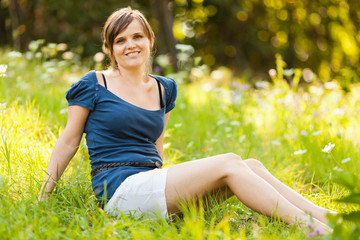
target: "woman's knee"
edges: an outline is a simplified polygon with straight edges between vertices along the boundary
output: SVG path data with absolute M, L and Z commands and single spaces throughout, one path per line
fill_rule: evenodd
M 265 168 L 261 161 L 260 161 L 256 159 L 250 158 L 251 159 L 247 159 L 243 161 L 248 167 L 251 167 L 249 168 L 253 170 L 260 169 L 265 169 Z
M 233 153 L 226 153 L 225 156 L 226 156 L 225 160 L 222 165 L 222 168 L 226 176 L 233 174 L 239 174 L 239 172 L 250 170 L 249 166 L 241 159 L 241 157 Z
M 232 152 L 223 154 L 225 160 L 228 161 L 238 161 L 242 160 L 240 156 L 234 153 L 230 153 Z

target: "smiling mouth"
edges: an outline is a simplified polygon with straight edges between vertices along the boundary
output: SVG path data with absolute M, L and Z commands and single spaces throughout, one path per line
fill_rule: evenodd
M 139 52 L 141 51 L 135 51 L 127 53 L 124 55 L 129 56 L 135 56 L 141 53 Z

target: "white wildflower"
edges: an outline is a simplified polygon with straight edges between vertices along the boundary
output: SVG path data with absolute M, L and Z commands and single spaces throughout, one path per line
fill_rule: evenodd
M 219 126 L 225 123 L 225 120 L 222 119 L 220 120 L 215 124 L 218 126 Z
M 344 170 L 340 168 L 336 166 L 336 167 L 333 168 L 333 170 L 340 172 L 342 172 Z
M 243 135 L 239 137 L 239 142 L 242 143 L 243 143 L 246 138 L 246 135 Z
M 67 51 L 62 54 L 62 58 L 65 60 L 70 60 L 74 58 L 74 53 L 70 51 Z
M 19 52 L 16 51 L 12 51 L 8 53 L 8 57 L 11 58 L 18 58 L 22 57 L 22 54 Z
M 334 115 L 343 116 L 345 114 L 345 110 L 341 108 L 338 108 L 334 110 L 333 113 Z
M 294 152 L 294 155 L 301 155 L 307 152 L 307 150 L 306 149 L 302 150 L 301 149 L 299 150 Z
M 5 76 L 6 76 L 7 67 L 9 66 L 1 64 L 0 67 L 0 77 Z
M 335 144 L 332 144 L 331 142 L 327 144 L 322 150 L 322 152 L 329 153 L 330 153 L 333 148 L 334 148 Z
M 207 92 L 209 92 L 214 89 L 214 86 L 210 83 L 205 83 L 202 85 L 202 89 Z
M 320 135 L 321 134 L 321 130 L 316 131 L 312 132 L 312 135 L 315 136 Z
M 240 126 L 240 122 L 238 121 L 234 121 L 236 120 L 230 122 L 231 127 L 232 126 Z
M 165 143 L 163 146 L 164 149 L 166 149 L 170 147 L 171 145 L 171 143 L 167 142 L 169 143 Z
M 281 144 L 281 142 L 277 140 L 273 140 L 272 142 L 271 140 L 271 144 L 276 146 L 280 146 Z
M 351 158 L 348 158 L 344 159 L 340 162 L 343 164 L 347 163 L 347 162 L 351 161 Z
M 56 49 L 59 51 L 65 51 L 67 49 L 68 45 L 64 43 L 59 43 L 58 45 L 57 43 Z

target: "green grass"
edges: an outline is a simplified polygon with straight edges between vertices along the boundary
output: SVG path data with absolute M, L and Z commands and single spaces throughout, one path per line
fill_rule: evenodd
M 206 210 L 193 206 L 184 209 L 184 217 L 170 221 L 143 218 L 137 219 L 123 215 L 109 218 L 97 204 L 91 190 L 87 150 L 84 143 L 67 169 L 51 197 L 48 201 L 37 203 L 36 199 L 53 146 L 65 125 L 67 104 L 64 95 L 69 86 L 90 69 L 55 59 L 50 61 L 28 60 L 23 57 L 8 57 L 7 52 L 0 52 L 1 64 L 8 64 L 7 76 L 0 78 L 0 235 L 3 239 L 271 239 L 306 239 L 306 234 L 294 226 L 290 227 L 279 221 L 269 219 L 252 211 L 233 198 L 219 204 L 213 201 L 207 204 Z M 280 87 L 239 91 L 221 83 L 210 88 L 201 78 L 190 85 L 180 84 L 176 108 L 172 111 L 165 139 L 166 166 L 226 152 L 234 152 L 245 158 L 256 157 L 278 178 L 320 206 L 343 212 L 359 209 L 355 206 L 337 203 L 333 200 L 347 194 L 346 190 L 333 183 L 333 178 L 342 172 L 360 173 L 359 147 L 360 123 L 360 85 L 353 85 L 350 92 L 346 94 L 335 86 L 326 88 L 321 83 L 314 83 L 296 91 Z M 336 143 L 330 155 L 321 151 L 328 142 Z M 307 150 L 302 154 L 293 154 L 299 150 Z M 349 157 L 350 161 L 340 162 Z M 204 76 L 208 81 L 211 76 Z

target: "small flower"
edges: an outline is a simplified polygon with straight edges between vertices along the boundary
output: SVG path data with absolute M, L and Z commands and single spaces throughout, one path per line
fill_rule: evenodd
M 333 148 L 334 148 L 335 144 L 332 144 L 331 142 L 327 144 L 322 150 L 322 152 L 329 153 L 330 153 Z
M 242 84 L 238 86 L 237 89 L 239 91 L 245 91 L 250 89 L 252 87 L 248 84 Z
M 319 236 L 325 233 L 325 230 L 322 228 L 318 227 L 314 229 L 316 230 L 314 231 L 316 236 Z
M 315 136 L 320 135 L 321 134 L 321 130 L 316 131 L 312 132 L 312 135 Z
M 154 72 L 157 73 L 161 73 L 162 72 L 162 68 L 159 66 L 155 66 L 154 68 Z
M 310 222 L 307 226 L 308 230 L 311 230 L 312 228 L 312 226 Z
M 325 230 L 324 229 L 320 227 L 315 227 L 317 228 L 313 229 L 313 226 L 310 224 L 309 223 L 307 227 L 310 232 L 307 235 L 308 238 L 319 237 L 321 235 L 325 234 Z
M 6 65 L 1 64 L 0 67 L 0 77 L 5 76 L 6 76 L 6 71 L 8 66 Z
M 240 126 L 240 122 L 238 121 L 234 121 L 236 120 L 230 122 L 231 127 L 232 126 Z
M 220 120 L 215 124 L 218 126 L 219 126 L 225 123 L 225 120 L 222 119 Z
M 294 152 L 294 155 L 301 155 L 307 152 L 307 150 L 306 149 L 302 150 L 301 149 L 299 150 Z
M 22 57 L 22 54 L 19 52 L 16 51 L 12 51 L 8 53 L 8 57 L 11 58 L 18 58 Z
M 70 51 L 67 51 L 62 54 L 62 58 L 65 60 L 69 60 L 73 59 L 74 55 L 74 53 Z
M 336 166 L 332 169 L 335 171 L 342 172 L 344 170 Z
M 308 136 L 308 132 L 305 130 L 303 130 L 299 133 L 303 136 Z
M 270 69 L 268 72 L 268 73 L 271 77 L 275 77 L 277 73 L 275 69 Z
M 280 146 L 281 144 L 281 142 L 277 140 L 273 140 L 272 142 L 271 140 L 271 144 L 275 146 Z
M 166 149 L 170 147 L 171 145 L 171 143 L 167 143 L 163 145 L 163 148 Z
M 263 81 L 257 81 L 255 84 L 256 87 L 260 89 L 263 89 L 268 87 L 269 86 L 269 82 Z
M 333 113 L 335 115 L 343 116 L 345 114 L 345 110 L 341 108 L 338 108 L 334 110 Z
M 347 163 L 347 162 L 351 161 L 351 158 L 348 158 L 344 159 L 340 162 L 343 164 Z

